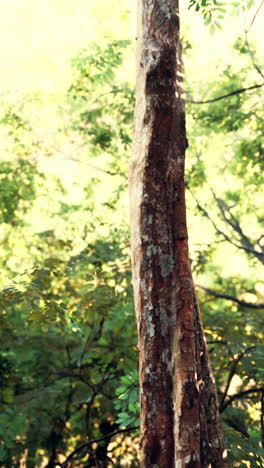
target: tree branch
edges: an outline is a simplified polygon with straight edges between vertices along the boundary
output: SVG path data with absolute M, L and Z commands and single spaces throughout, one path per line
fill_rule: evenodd
M 243 231 L 239 223 L 231 211 L 231 207 L 228 206 L 223 200 L 216 196 L 215 192 L 211 189 L 211 191 L 220 211 L 225 222 L 232 227 L 232 228 L 239 236 L 240 240 L 242 239 L 248 247 L 254 248 L 253 247 L 248 237 Z M 227 217 L 226 212 L 230 215 L 230 219 Z
M 231 382 L 234 376 L 236 371 L 236 367 L 239 362 L 244 357 L 247 352 L 253 350 L 251 349 L 255 349 L 255 346 L 251 346 L 243 351 L 244 352 L 239 353 L 238 357 L 233 360 L 230 371 L 227 381 L 226 386 L 223 393 L 220 404 L 219 409 L 220 412 L 224 410 L 223 409 L 225 406 L 225 399 L 226 399 Z
M 215 192 L 211 188 L 211 191 L 218 206 L 220 212 L 224 221 L 237 233 L 239 237 L 238 241 L 243 249 L 254 254 L 258 259 L 262 263 L 264 263 L 264 254 L 261 252 L 256 250 L 252 242 L 242 229 L 238 221 L 235 217 L 231 211 L 231 207 L 228 207 L 226 203 L 221 199 L 216 196 Z M 229 214 L 230 218 L 227 217 L 226 212 Z
M 249 435 L 245 428 L 240 425 L 236 422 L 234 420 L 228 419 L 225 418 L 225 423 L 227 424 L 238 432 L 240 433 L 247 438 L 249 438 Z
M 73 161 L 83 165 L 85 165 L 91 168 L 109 175 L 114 176 L 120 175 L 119 173 L 110 171 L 108 170 L 103 169 L 99 167 L 89 163 L 85 161 L 80 161 L 82 160 L 72 157 L 68 158 L 69 161 Z
M 74 458 L 78 453 L 83 451 L 84 450 L 85 450 L 84 457 L 89 450 L 89 448 L 93 443 L 97 443 L 107 439 L 110 439 L 116 435 L 120 434 L 121 433 L 125 433 L 133 431 L 137 429 L 138 429 L 138 426 L 137 426 L 132 427 L 118 430 L 97 439 L 94 439 L 77 447 L 66 459 L 61 465 L 62 468 L 66 468 L 68 467 L 68 463 L 78 459 L 80 457 Z
M 264 0 L 262 0 L 259 5 L 255 13 L 249 26 L 246 30 L 246 33 L 248 33 L 248 32 L 253 25 L 260 10 L 264 3 Z
M 233 96 L 236 95 L 264 86 L 264 83 L 260 83 L 247 87 L 238 89 L 229 93 L 213 98 L 206 100 L 196 101 L 192 99 L 187 99 L 186 101 L 187 103 L 196 104 L 206 104 L 216 102 Z M 256 70 L 263 79 L 264 79 L 264 75 L 261 70 L 255 62 L 253 54 L 249 46 L 249 43 L 247 38 L 247 34 L 250 29 L 254 23 L 259 12 L 264 3 L 264 0 L 261 0 L 261 1 L 251 21 L 249 26 L 245 31 L 245 42 L 253 65 Z
M 223 412 L 227 407 L 231 405 L 234 400 L 242 398 L 247 397 L 247 395 L 254 393 L 259 393 L 264 391 L 264 387 L 255 387 L 257 388 L 252 388 L 238 393 L 231 396 L 225 403 L 222 407 L 221 406 L 220 412 Z
M 221 298 L 235 302 L 241 306 L 253 309 L 263 309 L 264 307 L 264 303 L 257 304 L 238 299 L 237 297 L 223 293 L 204 287 L 201 285 L 196 284 L 196 288 L 197 287 L 203 290 L 209 295 L 214 297 Z
M 188 185 L 186 185 L 189 191 L 196 202 L 198 208 L 210 221 L 218 234 L 222 235 L 226 241 L 238 248 L 254 255 L 260 261 L 264 264 L 264 255 L 262 252 L 256 251 L 253 247 L 245 245 L 241 243 L 232 240 L 232 238 L 219 228 L 218 227 L 215 222 L 211 217 L 207 210 L 201 205 Z
M 214 340 L 210 341 L 206 340 L 206 341 L 208 345 L 211 344 L 228 344 L 228 342 L 224 340 Z
M 264 79 L 264 76 L 260 68 L 256 62 L 255 61 L 254 55 L 250 47 L 247 35 L 247 31 L 245 31 L 245 44 L 249 55 L 253 66 L 259 75 Z
M 264 86 L 264 83 L 261 83 L 253 85 L 252 86 L 239 89 L 221 96 L 214 98 L 206 100 L 199 101 L 191 100 L 186 100 L 187 103 L 196 104 L 206 104 L 211 103 L 225 99 L 235 95 L 237 95 L 253 89 L 259 88 L 263 86 Z

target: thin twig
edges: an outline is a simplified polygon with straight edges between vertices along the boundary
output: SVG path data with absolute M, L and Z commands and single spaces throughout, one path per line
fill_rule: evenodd
M 253 85 L 252 86 L 239 89 L 221 96 L 214 98 L 206 100 L 199 101 L 191 100 L 186 100 L 187 103 L 198 104 L 204 104 L 211 103 L 225 99 L 235 95 L 240 94 L 253 89 L 259 88 L 263 86 L 264 86 L 264 83 L 261 83 Z
M 258 388 L 258 387 L 250 389 L 238 393 L 231 396 L 225 403 L 225 404 L 221 407 L 220 412 L 223 412 L 227 407 L 231 405 L 234 400 L 246 397 L 251 394 L 254 393 L 259 393 L 264 391 L 264 388 L 262 387 Z
M 223 293 L 201 286 L 203 285 L 197 285 L 195 286 L 205 291 L 209 295 L 214 297 L 221 298 L 235 302 L 240 305 L 244 307 L 246 307 L 254 309 L 263 309 L 264 307 L 264 303 L 257 304 L 238 299 L 237 297 Z
M 100 442 L 104 440 L 110 439 L 116 435 L 123 433 L 130 432 L 135 430 L 138 429 L 138 425 L 133 427 L 118 430 L 97 439 L 94 439 L 77 447 L 67 458 L 62 464 L 62 468 L 67 468 L 69 462 L 75 460 L 75 455 L 76 455 L 80 452 L 86 449 L 86 454 L 92 444 Z
M 216 195 L 213 189 L 212 188 L 210 189 L 217 204 L 220 211 L 225 222 L 231 226 L 234 231 L 238 234 L 240 239 L 238 240 L 243 240 L 247 246 L 253 248 L 253 246 L 248 237 L 243 231 L 238 221 L 235 217 L 231 211 L 232 207 L 228 206 L 223 200 L 216 196 Z M 226 212 L 230 215 L 230 219 L 227 217 Z
M 257 251 L 253 248 L 249 246 L 233 241 L 233 239 L 223 231 L 216 225 L 216 223 L 211 217 L 207 210 L 201 205 L 196 197 L 187 184 L 186 186 L 196 202 L 197 206 L 202 213 L 209 219 L 215 229 L 217 233 L 223 236 L 225 240 L 236 247 L 254 255 L 260 261 L 264 264 L 264 254 L 261 252 Z
M 264 75 L 261 70 L 260 68 L 255 61 L 254 55 L 250 47 L 247 35 L 247 32 L 245 32 L 245 44 L 253 66 L 259 75 L 264 79 Z
M 246 429 L 237 423 L 237 421 L 229 419 L 230 418 L 225 419 L 225 423 L 227 424 L 238 432 L 240 433 L 247 438 L 249 438 L 249 435 Z
M 225 346 L 228 342 L 224 340 L 217 340 L 207 341 L 206 339 L 207 345 L 214 344 L 225 344 Z
M 253 25 L 260 10 L 264 3 L 264 0 L 262 0 L 259 5 L 253 17 L 249 26 L 246 30 L 246 33 L 248 33 L 248 32 Z
M 85 161 L 82 161 L 76 158 L 72 157 L 67 160 L 72 161 L 79 163 L 80 164 L 86 165 L 91 168 L 96 170 L 107 174 L 112 176 L 121 175 L 118 173 L 107 170 L 105 170 L 99 167 L 89 163 Z
M 248 251 L 252 253 L 264 264 L 264 257 L 263 253 L 256 250 L 253 244 L 248 237 L 243 231 L 238 221 L 233 214 L 230 207 L 228 207 L 226 203 L 222 200 L 216 196 L 216 195 L 212 188 L 211 191 L 217 204 L 223 219 L 239 236 L 238 242 L 241 242 L 241 247 Z M 228 212 L 230 219 L 226 216 L 226 212 Z
M 244 352 L 239 353 L 238 357 L 233 360 L 229 374 L 225 388 L 221 399 L 219 411 L 221 412 L 225 406 L 225 400 L 227 396 L 229 388 L 230 388 L 231 382 L 236 372 L 236 369 L 237 365 L 245 355 L 245 354 L 253 349 L 255 349 L 255 346 L 251 346 L 243 351 Z

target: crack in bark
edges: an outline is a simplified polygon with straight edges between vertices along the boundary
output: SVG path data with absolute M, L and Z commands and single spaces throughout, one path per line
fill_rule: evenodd
M 132 263 L 135 304 L 139 336 L 140 364 L 141 422 L 141 468 L 185 467 L 196 468 L 212 466 L 216 468 L 224 468 L 226 464 L 223 457 L 224 447 L 220 424 L 217 397 L 191 274 L 189 260 L 186 220 L 184 172 L 185 151 L 188 144 L 185 129 L 185 111 L 183 98 L 181 48 L 179 37 L 179 24 L 176 0 L 139 0 L 139 19 L 137 63 L 137 84 L 134 147 L 129 176 L 130 198 Z

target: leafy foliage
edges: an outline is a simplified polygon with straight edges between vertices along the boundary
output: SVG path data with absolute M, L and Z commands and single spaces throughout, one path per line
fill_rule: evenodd
M 65 196 L 66 190 L 61 183 L 41 176 L 36 165 L 28 159 L 20 160 L 20 142 L 31 128 L 30 123 L 24 125 L 9 112 L 9 118 L 1 123 L 9 126 L 17 151 L 17 163 L 2 162 L 3 195 L 2 200 L 2 221 L 16 232 L 27 233 L 28 197 L 33 213 L 36 204 L 40 204 L 44 193 L 49 200 L 48 185 L 57 196 L 57 201 L 52 208 L 53 217 L 61 222 L 50 229 L 37 227 L 32 239 L 35 245 L 32 267 L 3 289 L 0 296 L 1 310 L 1 351 L 0 358 L 2 431 L 0 457 L 2 466 L 17 466 L 26 453 L 27 466 L 36 466 L 44 460 L 52 467 L 60 453 L 71 460 L 71 452 L 80 448 L 87 439 L 106 438 L 93 448 L 88 446 L 85 455 L 88 459 L 88 467 L 106 459 L 112 432 L 121 434 L 113 438 L 114 449 L 110 456 L 119 464 L 125 451 L 120 449 L 126 443 L 118 422 L 121 406 L 115 406 L 117 383 L 125 378 L 129 367 L 133 375 L 137 360 L 135 324 L 130 280 L 127 230 L 113 221 L 113 206 L 118 204 L 120 189 L 115 187 L 114 192 L 99 205 L 91 202 L 99 178 L 90 177 L 90 183 L 84 182 L 82 205 L 67 203 Z M 130 142 L 125 136 L 132 124 L 133 95 L 131 90 L 112 101 L 111 92 L 116 90 L 110 84 L 115 76 L 115 69 L 121 62 L 121 51 L 126 43 L 121 42 L 97 50 L 96 57 L 82 53 L 74 62 L 86 98 L 92 89 L 99 96 L 104 90 L 107 95 L 97 101 L 99 111 L 96 116 L 91 102 L 85 103 L 87 113 L 83 114 L 83 97 L 78 93 L 75 81 L 69 92 L 69 98 L 76 103 L 75 120 L 65 131 L 74 136 L 89 126 L 87 148 L 107 151 L 107 158 L 117 157 Z M 121 131 L 117 132 L 109 125 L 109 145 L 102 136 L 106 123 L 114 121 L 111 112 L 119 116 Z M 136 391 L 129 395 L 128 410 L 138 408 Z M 132 467 L 137 453 L 136 445 L 127 451 Z M 89 213 L 88 224 L 83 221 L 83 209 Z M 40 190 L 39 179 L 44 187 L 44 192 Z M 51 209 L 49 204 L 41 210 Z M 76 219 L 79 223 L 79 230 L 76 229 Z M 110 89 L 110 101 L 106 101 Z M 4 429 L 12 421 L 9 430 Z M 84 77 L 90 67 L 88 78 Z M 131 443 L 136 436 L 131 435 Z
M 201 222 L 202 242 L 197 242 L 191 250 L 196 282 L 205 287 L 198 290 L 207 340 L 219 391 L 220 409 L 225 430 L 225 436 L 230 466 L 263 466 L 263 448 L 260 443 L 263 437 L 260 428 L 261 409 L 260 401 L 264 386 L 263 361 L 263 283 L 261 279 L 261 267 L 264 261 L 262 235 L 263 208 L 259 191 L 259 184 L 262 179 L 263 143 L 260 131 L 263 118 L 263 110 L 260 103 L 263 92 L 262 88 L 229 96 L 219 101 L 218 96 L 223 96 L 246 87 L 249 80 L 256 79 L 258 74 L 244 41 L 239 39 L 234 46 L 237 56 L 237 62 L 242 64 L 240 68 L 230 65 L 219 70 L 220 78 L 209 86 L 211 101 L 201 104 L 189 103 L 187 112 L 193 116 L 189 160 L 192 162 L 187 170 L 189 194 L 196 216 L 196 222 Z M 258 58 L 254 49 L 254 63 L 258 63 Z M 203 151 L 199 150 L 203 139 Z M 235 267 L 228 273 L 232 263 Z M 204 153 L 208 155 L 205 163 Z M 191 240 L 195 234 L 190 233 Z M 198 167 L 203 167 L 202 173 Z
M 226 6 L 225 2 L 221 2 L 217 0 L 204 0 L 198 1 L 194 0 L 190 0 L 189 8 L 194 7 L 197 12 L 201 11 L 206 25 L 210 25 L 210 32 L 214 32 L 216 28 L 221 28 L 221 22 L 224 18 L 226 11 Z
M 229 2 L 217 0 L 189 0 L 189 8 L 194 8 L 198 12 L 200 11 L 204 19 L 205 25 L 209 25 L 210 29 L 212 33 L 216 31 L 216 29 L 221 29 L 222 25 L 222 21 L 224 20 L 228 7 L 231 7 L 232 14 L 239 16 L 243 12 L 249 9 L 254 4 L 254 0 L 233 1 Z
M 122 385 L 116 389 L 116 393 L 118 398 L 115 402 L 115 408 L 119 410 L 117 423 L 122 427 L 126 427 L 130 424 L 137 426 L 139 425 L 139 414 L 140 410 L 139 405 L 138 377 L 138 372 L 133 371 L 122 377 L 121 378 Z
M 74 112 L 73 128 L 85 135 L 86 141 L 90 146 L 91 152 L 94 156 L 103 151 L 111 155 L 111 169 L 121 174 L 126 170 L 131 141 L 131 134 L 134 105 L 134 88 L 127 82 L 119 82 L 118 76 L 119 68 L 123 61 L 125 51 L 130 45 L 130 41 L 116 41 L 108 44 L 105 48 L 100 48 L 96 45 L 92 45 L 89 49 L 84 49 L 72 62 L 75 72 L 75 78 L 68 92 L 69 101 Z M 112 112 L 104 112 L 108 108 Z
M 0 178 L 1 182 L 0 191 L 0 222 L 8 224 L 16 224 L 27 210 L 32 202 L 36 197 L 36 183 L 41 183 L 41 174 L 36 169 L 35 165 L 26 159 L 19 159 L 15 162 L 2 162 L 0 166 Z

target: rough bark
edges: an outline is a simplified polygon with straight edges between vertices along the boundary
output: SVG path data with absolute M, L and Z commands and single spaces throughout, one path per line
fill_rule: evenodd
M 139 339 L 141 411 L 141 468 L 227 467 L 223 457 L 224 447 L 220 423 L 216 390 L 211 370 L 189 263 L 184 185 L 184 164 L 187 145 L 185 126 L 185 114 L 182 84 L 183 78 L 179 32 L 178 0 L 138 0 L 138 33 L 136 101 L 134 146 L 129 175 L 131 222 L 131 238 L 134 293 Z

